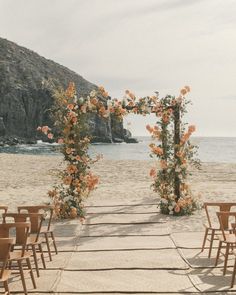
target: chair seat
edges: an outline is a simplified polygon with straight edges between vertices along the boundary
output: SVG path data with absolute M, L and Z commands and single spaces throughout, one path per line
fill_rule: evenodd
M 20 250 L 15 250 L 12 252 L 10 252 L 10 256 L 9 260 L 21 260 L 26 259 L 31 257 L 32 253 L 31 251 L 25 251 L 24 256 L 22 256 L 22 251 Z
M 221 242 L 228 243 L 232 243 L 232 244 L 236 243 L 236 238 L 235 234 L 227 234 L 225 235 L 226 239 L 224 239 L 223 235 L 218 236 L 218 237 Z
M 209 229 L 210 230 L 220 231 L 221 229 L 218 227 L 211 227 L 207 224 L 204 224 L 204 227 Z
M 27 238 L 27 243 L 25 244 L 29 245 L 36 244 L 40 244 L 44 241 L 43 238 L 39 237 L 41 238 L 38 238 L 37 242 L 36 239 L 36 235 L 34 236 L 32 235 Z
M 11 270 L 6 270 L 6 268 L 3 272 L 2 277 L 0 279 L 1 282 L 7 281 L 9 279 L 11 272 Z

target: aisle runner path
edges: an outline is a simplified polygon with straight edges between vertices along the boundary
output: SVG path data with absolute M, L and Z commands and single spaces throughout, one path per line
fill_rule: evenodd
M 39 294 L 45 293 L 66 294 L 183 294 L 209 293 L 227 294 L 227 290 L 232 291 L 229 287 L 232 271 L 232 267 L 225 277 L 222 276 L 222 264 L 217 268 L 213 268 L 214 259 L 207 259 L 207 253 L 199 254 L 202 240 L 203 232 L 185 232 L 171 233 L 169 218 L 158 213 L 155 204 L 149 204 L 143 203 L 112 206 L 108 204 L 101 206 L 87 206 L 87 212 L 88 216 L 84 225 L 80 225 L 77 219 L 55 223 L 55 228 L 58 244 L 59 254 L 53 256 L 53 262 L 47 262 L 47 270 L 41 270 L 41 277 L 37 279 L 38 289 L 32 291 L 30 281 L 26 281 L 30 291 Z M 15 290 L 21 290 L 20 281 L 16 280 Z

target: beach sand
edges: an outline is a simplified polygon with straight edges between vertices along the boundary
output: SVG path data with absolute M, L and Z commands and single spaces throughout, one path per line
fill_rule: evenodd
M 0 176 L 0 203 L 8 205 L 10 211 L 15 210 L 18 205 L 37 204 L 44 202 L 48 202 L 47 191 L 58 181 L 57 177 L 58 173 L 63 166 L 63 158 L 60 156 L 47 156 L 4 154 L 0 154 L 0 161 L 1 165 Z M 146 161 L 132 160 L 106 160 L 104 159 L 94 165 L 93 170 L 100 178 L 100 183 L 98 187 L 86 201 L 86 205 L 92 205 L 101 206 L 108 203 L 111 205 L 136 204 L 140 203 L 141 198 L 147 204 L 157 204 L 157 194 L 153 192 L 151 188 L 152 180 L 149 176 L 149 171 L 151 167 L 155 167 L 155 160 Z M 201 171 L 192 171 L 193 173 L 189 180 L 192 190 L 195 195 L 200 195 L 202 201 L 236 201 L 236 164 L 216 163 L 203 163 Z M 204 220 L 205 213 L 201 210 L 190 217 L 189 216 L 181 217 L 165 216 L 174 232 L 183 231 L 198 231 L 203 229 L 202 224 Z
M 155 165 L 153 161 L 118 161 L 102 160 L 94 165 L 94 173 L 100 176 L 100 184 L 86 201 L 87 217 L 83 225 L 78 219 L 57 221 L 53 224 L 58 248 L 58 255 L 53 255 L 53 261 L 49 262 L 47 257 L 47 270 L 40 269 L 41 274 L 37 281 L 37 294 L 71 294 L 86 293 L 109 294 L 120 293 L 145 294 L 152 292 L 160 294 L 173 294 L 213 292 L 229 290 L 231 275 L 230 271 L 226 276 L 222 276 L 222 260 L 217 268 L 213 268 L 217 249 L 213 249 L 212 259 L 207 259 L 208 251 L 200 252 L 203 235 L 203 223 L 205 219 L 205 213 L 202 209 L 191 216 L 176 217 L 159 214 L 157 207 L 157 196 L 150 188 L 152 181 L 149 176 L 149 169 Z M 61 156 L 41 156 L 0 154 L 1 169 L 0 174 L 0 203 L 8 205 L 11 212 L 19 205 L 26 204 L 37 204 L 48 201 L 47 192 L 57 181 L 57 175 L 64 164 Z M 236 191 L 236 164 L 223 164 L 209 163 L 203 165 L 201 171 L 194 171 L 190 179 L 192 186 L 193 194 L 202 194 L 202 201 L 235 201 Z M 19 292 L 23 288 L 17 276 L 10 285 L 11 290 Z M 27 287 L 33 289 L 28 276 Z M 231 259 L 228 264 L 233 265 Z

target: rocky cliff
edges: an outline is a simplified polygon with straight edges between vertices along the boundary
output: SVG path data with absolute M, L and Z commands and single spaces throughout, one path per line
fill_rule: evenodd
M 37 139 L 36 130 L 37 126 L 46 125 L 52 125 L 49 110 L 53 102 L 50 92 L 42 88 L 42 81 L 45 79 L 50 79 L 58 81 L 57 83 L 65 88 L 71 80 L 74 82 L 80 95 L 85 95 L 97 86 L 87 81 L 81 76 L 65 67 L 43 57 L 32 51 L 0 37 L 0 133 L 1 141 L 15 142 L 19 141 L 30 142 Z M 102 142 L 110 142 L 113 140 L 127 140 L 130 136 L 123 127 L 123 124 L 111 118 L 105 121 L 94 114 L 88 117 L 88 121 L 90 132 L 93 136 L 93 141 Z

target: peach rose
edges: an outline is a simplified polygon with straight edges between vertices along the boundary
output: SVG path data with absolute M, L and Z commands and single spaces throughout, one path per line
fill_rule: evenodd
M 52 133 L 48 133 L 47 137 L 50 139 L 52 139 L 53 138 L 53 134 Z

